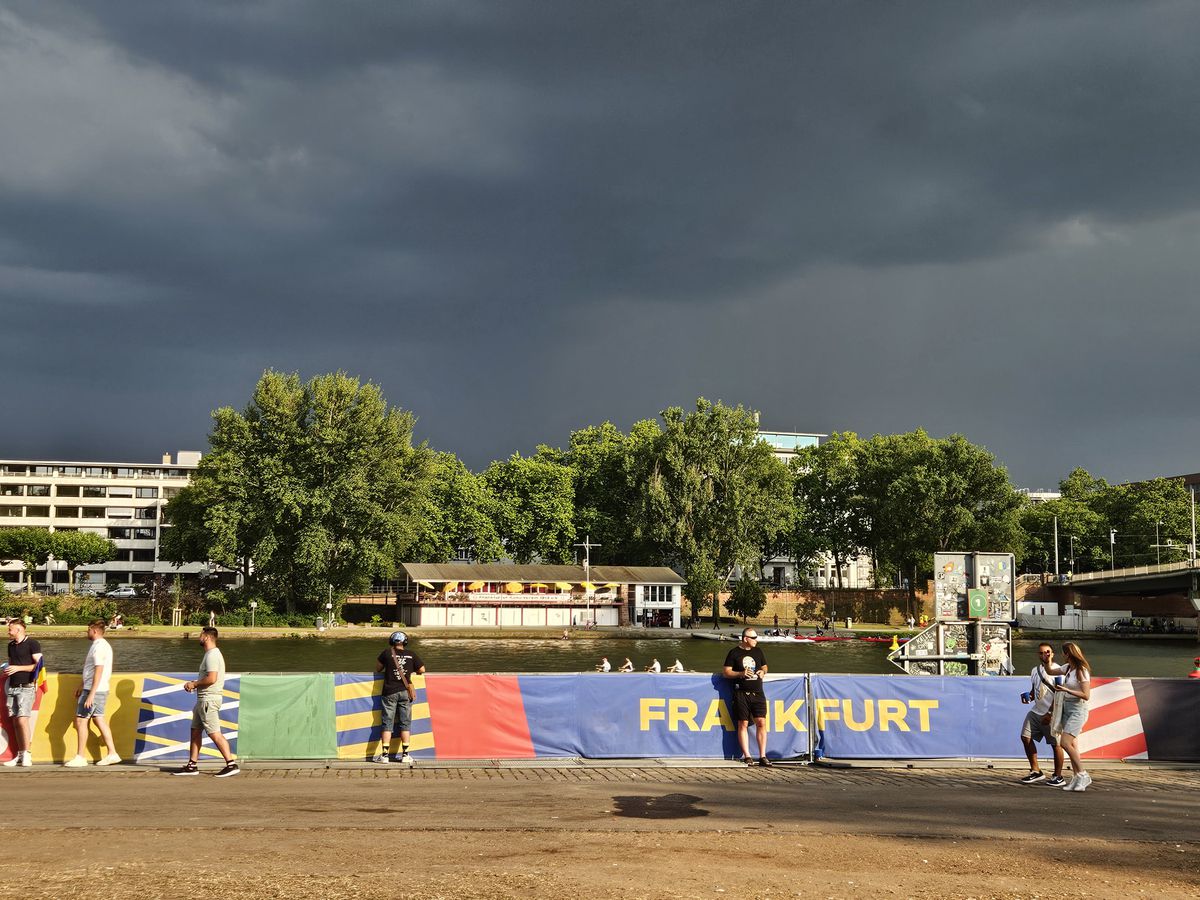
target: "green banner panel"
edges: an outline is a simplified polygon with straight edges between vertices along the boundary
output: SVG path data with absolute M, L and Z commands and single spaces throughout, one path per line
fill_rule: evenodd
M 333 674 L 325 673 L 296 675 L 242 675 L 241 680 L 238 743 L 238 756 L 247 759 L 321 759 L 338 757 Z

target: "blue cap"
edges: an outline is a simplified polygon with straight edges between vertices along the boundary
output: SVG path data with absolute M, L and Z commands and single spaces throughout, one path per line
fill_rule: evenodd
M 391 644 L 402 643 L 406 644 L 408 640 L 407 634 L 402 631 L 396 631 L 390 634 L 389 643 Z

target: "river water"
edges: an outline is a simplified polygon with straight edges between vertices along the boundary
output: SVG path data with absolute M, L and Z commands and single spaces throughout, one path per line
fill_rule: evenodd
M 409 647 L 423 659 L 429 672 L 540 673 L 592 672 L 602 656 L 607 656 L 615 670 L 627 656 L 640 672 L 655 656 L 665 669 L 678 658 L 689 671 L 716 672 L 734 643 L 693 639 L 686 637 L 633 638 L 578 632 L 571 639 L 426 637 L 414 639 Z M 221 645 L 230 672 L 370 672 L 386 642 L 377 638 L 335 638 L 313 637 L 224 639 Z M 1095 639 L 1079 641 L 1097 676 L 1186 677 L 1200 646 L 1190 640 Z M 888 644 L 849 641 L 791 645 L 768 643 L 761 645 L 772 673 L 902 673 L 886 659 Z M 202 651 L 196 639 L 127 638 L 110 631 L 117 672 L 192 672 L 198 665 Z M 85 638 L 48 638 L 41 641 L 50 672 L 79 672 L 89 644 Z M 1026 673 L 1036 662 L 1037 640 L 1017 640 L 1013 648 L 1017 672 Z

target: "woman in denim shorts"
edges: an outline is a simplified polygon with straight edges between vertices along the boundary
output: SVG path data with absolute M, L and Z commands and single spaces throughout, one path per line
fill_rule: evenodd
M 1062 648 L 1067 661 L 1065 665 L 1051 669 L 1054 674 L 1062 676 L 1060 684 L 1056 684 L 1055 690 L 1063 694 L 1063 707 L 1061 717 L 1061 735 L 1060 744 L 1071 760 L 1074 777 L 1062 790 L 1084 792 L 1092 782 L 1090 775 L 1084 770 L 1078 748 L 1077 740 L 1084 728 L 1088 717 L 1091 688 L 1090 665 L 1075 642 L 1065 642 Z

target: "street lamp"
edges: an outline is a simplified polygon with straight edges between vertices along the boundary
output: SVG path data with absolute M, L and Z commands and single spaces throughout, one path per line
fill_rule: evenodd
M 1164 523 L 1160 520 L 1156 522 L 1156 563 L 1161 566 L 1161 552 L 1160 533 L 1159 528 Z
M 1110 555 L 1111 571 L 1115 573 L 1115 539 L 1116 529 L 1110 529 Z
M 255 615 L 257 607 L 257 601 L 252 600 L 250 603 L 251 617 L 251 627 L 254 628 L 255 626 Z

